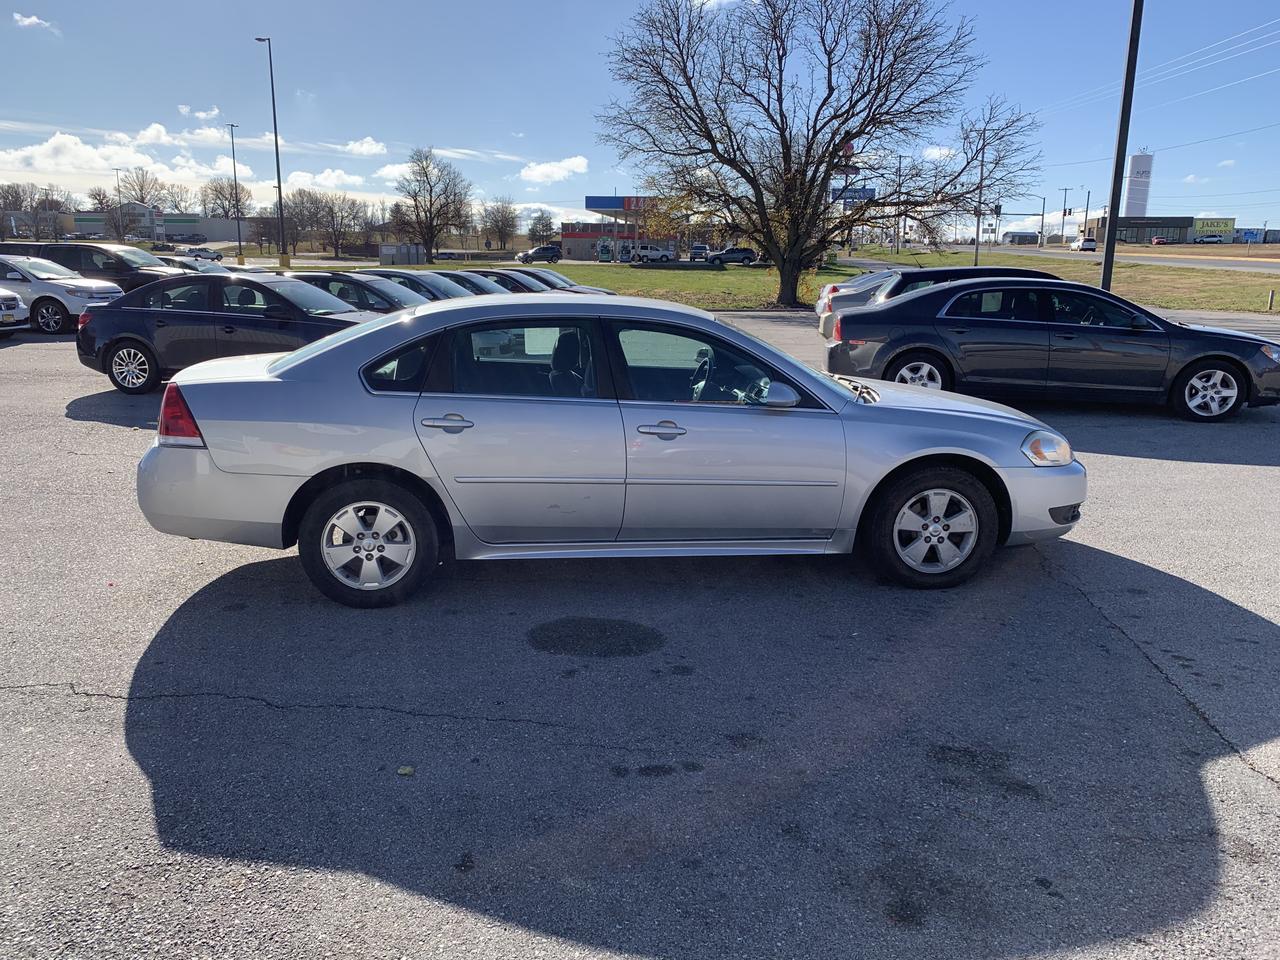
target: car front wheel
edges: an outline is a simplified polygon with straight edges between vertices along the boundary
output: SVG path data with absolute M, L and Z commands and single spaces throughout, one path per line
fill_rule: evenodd
M 31 314 L 31 321 L 33 328 L 47 334 L 59 334 L 70 332 L 72 325 L 72 319 L 70 314 L 62 304 L 55 300 L 49 299 L 41 299 L 35 304 Z
M 354 480 L 341 482 L 318 496 L 306 510 L 299 528 L 299 556 L 304 569 L 314 585 L 329 598 L 345 605 L 360 608 L 384 607 L 400 603 L 414 593 L 435 570 L 438 557 L 438 535 L 433 518 L 419 497 L 400 485 L 384 480 Z
M 113 385 L 123 393 L 134 395 L 152 392 L 159 386 L 161 380 L 159 366 L 154 354 L 145 346 L 135 341 L 125 341 L 111 348 L 107 355 L 105 367 L 106 372 Z
M 1179 375 L 1171 392 L 1171 400 L 1178 413 L 1185 418 L 1197 421 L 1214 421 L 1226 419 L 1240 412 L 1247 400 L 1247 385 L 1240 371 L 1229 364 L 1216 361 L 1204 361 L 1190 366 Z
M 998 515 L 992 494 L 974 475 L 956 467 L 925 467 L 897 478 L 877 494 L 863 529 L 868 557 L 876 572 L 904 585 L 916 588 L 942 588 L 954 586 L 968 579 L 983 566 L 995 548 L 998 531 Z

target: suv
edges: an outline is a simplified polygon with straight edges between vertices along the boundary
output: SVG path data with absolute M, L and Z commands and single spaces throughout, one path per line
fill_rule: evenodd
M 183 274 L 181 270 L 166 265 L 150 253 L 128 245 L 108 243 L 60 242 L 2 242 L 0 246 L 0 255 L 12 254 L 46 259 L 65 267 L 85 278 L 110 282 L 127 291 L 158 279 Z
M 1226 242 L 1222 236 L 1217 234 L 1209 234 L 1195 237 L 1193 241 L 1196 244 L 1221 244 Z
M 750 265 L 757 260 L 757 253 L 750 248 L 740 247 L 730 247 L 720 251 L 708 253 L 707 258 L 708 262 L 718 265 L 728 263 L 738 263 L 744 265 Z
M 223 260 L 223 254 L 208 247 L 191 247 L 185 251 L 184 255 L 192 258 L 219 261 Z
M 1073 251 L 1088 252 L 1096 252 L 1097 248 L 1097 243 L 1096 238 L 1090 237 L 1080 237 L 1071 242 L 1069 249 Z
M 632 247 L 631 262 L 668 262 L 678 257 L 673 250 L 666 248 L 661 248 L 653 244 L 641 243 Z
M 709 246 L 705 244 L 693 244 L 690 249 L 690 261 L 707 260 L 709 253 Z
M 110 302 L 123 293 L 117 284 L 83 278 L 67 268 L 48 260 L 24 256 L 2 255 L 0 259 L 0 285 L 18 294 L 30 308 L 30 323 L 33 328 L 49 334 L 67 333 L 75 330 L 75 320 L 92 304 Z
M 536 247 L 517 255 L 516 259 L 521 263 L 526 264 L 538 261 L 543 261 L 554 264 L 560 260 L 562 255 L 560 247 L 548 244 Z

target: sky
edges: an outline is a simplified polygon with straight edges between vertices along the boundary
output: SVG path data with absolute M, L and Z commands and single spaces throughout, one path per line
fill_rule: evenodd
M 238 173 L 261 204 L 273 200 L 274 169 L 266 47 L 253 37 L 272 36 L 285 187 L 312 186 L 369 198 L 392 195 L 397 166 L 414 146 L 432 146 L 471 178 L 479 200 L 508 194 L 527 212 L 545 206 L 559 219 L 586 218 L 584 195 L 634 192 L 637 176 L 596 140 L 596 114 L 617 92 L 607 73 L 612 36 L 625 27 L 634 5 L 571 0 L 529 5 L 525 0 L 375 0 L 359 8 L 321 0 L 221 0 L 214 10 L 206 4 L 133 0 L 125 6 L 79 0 L 20 0 L 0 22 L 6 53 L 6 97 L 0 98 L 0 180 L 52 181 L 82 194 L 96 184 L 114 188 L 116 167 L 148 166 L 156 175 L 195 187 L 208 177 L 232 172 L 226 122 L 235 122 Z M 1150 215 L 1235 216 L 1238 226 L 1280 225 L 1280 7 L 1275 0 L 1147 0 L 1129 148 L 1154 149 Z M 1100 212 L 1109 184 L 1131 5 L 1121 0 L 1082 5 L 1054 0 L 952 0 L 949 16 L 972 18 L 976 52 L 985 58 L 967 97 L 972 106 L 994 93 L 1038 114 L 1042 170 L 1029 192 L 1046 197 L 1048 232 L 1061 226 L 1064 186 L 1069 207 Z M 1040 198 L 1005 198 L 1003 230 L 1039 227 Z

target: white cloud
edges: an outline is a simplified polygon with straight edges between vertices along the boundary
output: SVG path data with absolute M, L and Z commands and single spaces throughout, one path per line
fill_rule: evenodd
M 1209 178 L 1201 177 L 1193 173 L 1183 177 L 1181 182 L 1188 184 L 1200 184 L 1209 182 Z
M 1218 162 L 1217 167 L 1222 168 L 1230 168 L 1236 165 L 1236 159 L 1225 159 Z
M 345 145 L 338 148 L 344 152 L 358 156 L 374 156 L 385 155 L 387 151 L 386 145 L 379 141 L 375 140 L 370 136 L 366 136 L 358 140 L 348 141 Z
M 226 155 L 218 155 L 210 165 L 197 160 L 185 152 L 174 157 L 171 162 L 173 168 L 178 175 L 193 179 L 207 179 L 217 176 L 232 176 L 232 159 Z M 243 162 L 237 161 L 235 165 L 235 173 L 240 179 L 251 180 L 254 175 L 252 169 Z
M 289 174 L 285 182 L 286 188 L 307 188 L 331 190 L 362 185 L 365 181 L 362 176 L 347 173 L 341 169 L 327 168 L 318 174 L 306 171 L 295 171 Z
M 1215 210 L 1203 210 L 1194 215 L 1197 218 L 1217 218 L 1222 216 L 1222 214 Z
M 399 178 L 408 174 L 409 170 L 409 163 L 404 163 L 388 164 L 381 167 L 374 172 L 373 176 L 389 182 L 393 182 Z
M 191 109 L 190 105 L 186 104 L 180 104 L 176 107 L 178 111 L 181 115 L 186 116 L 190 115 Z
M 517 139 L 521 139 L 525 137 L 525 132 L 511 132 L 511 136 Z
M 557 222 L 595 222 L 599 219 L 598 215 L 584 209 L 533 202 L 514 203 L 520 218 L 528 218 L 541 211 L 549 212 Z
M 922 152 L 922 157 L 927 160 L 936 161 L 950 159 L 957 152 L 952 148 L 944 146 L 933 145 L 924 148 Z
M 220 114 L 220 110 L 217 105 L 213 105 L 209 110 L 203 111 L 194 111 L 195 118 L 202 121 L 207 121 L 217 118 Z
M 46 30 L 57 36 L 61 36 L 61 31 L 57 24 L 43 19 L 35 15 L 24 15 L 14 11 L 12 15 L 15 25 L 20 29 L 28 29 L 33 28 Z
M 576 174 L 582 174 L 588 172 L 588 161 L 584 156 L 577 155 L 556 161 L 526 164 L 518 173 L 519 178 L 527 182 L 541 184 L 560 182 Z
M 0 151 L 0 179 L 6 174 L 42 175 L 53 173 L 80 174 L 112 171 L 112 167 L 128 167 L 141 166 L 160 176 L 168 176 L 172 171 L 129 143 L 109 143 L 99 146 L 86 143 L 77 136 L 57 132 L 41 143 Z

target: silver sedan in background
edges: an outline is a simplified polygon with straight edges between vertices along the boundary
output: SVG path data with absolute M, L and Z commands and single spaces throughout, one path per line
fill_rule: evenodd
M 169 534 L 279 548 L 297 545 L 304 570 L 323 593 L 350 606 L 382 606 L 401 601 L 426 581 L 446 553 L 460 559 L 849 553 L 857 543 L 886 577 L 917 588 L 954 586 L 980 569 L 996 546 L 1059 536 L 1075 525 L 1087 480 L 1064 437 L 1009 407 L 948 393 L 826 376 L 699 310 L 650 300 L 550 293 L 461 298 L 433 303 L 359 324 L 288 354 L 223 358 L 188 367 L 173 378 L 162 403 L 157 440 L 138 466 L 140 508 L 154 527 Z

